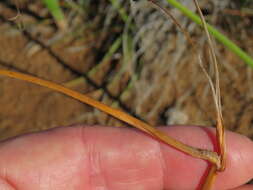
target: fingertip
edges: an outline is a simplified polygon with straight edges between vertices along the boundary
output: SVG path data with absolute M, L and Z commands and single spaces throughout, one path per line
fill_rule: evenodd
M 226 168 L 224 172 L 219 173 L 216 183 L 221 185 L 221 184 L 225 186 L 226 184 L 229 188 L 233 188 L 245 183 L 251 179 L 252 179 L 253 175 L 253 164 L 252 166 L 253 158 L 253 142 L 248 138 L 239 134 L 227 131 L 226 134 L 226 145 L 227 149 L 226 154 Z
M 253 142 L 248 138 L 239 134 L 233 132 L 227 131 L 225 137 L 227 150 L 226 161 L 226 167 L 225 171 L 219 173 L 214 185 L 214 189 L 230 189 L 241 185 L 252 179 L 253 175 Z M 183 183 L 180 183 L 182 180 L 189 185 L 196 187 L 197 182 L 204 178 L 208 165 L 206 161 L 194 158 L 183 153 L 179 151 L 175 151 L 172 149 L 165 147 L 164 155 L 166 160 L 168 161 L 167 168 L 171 168 L 175 166 L 175 170 L 166 169 L 171 172 L 167 172 L 166 176 L 171 176 L 166 180 L 169 188 L 172 185 L 175 189 L 179 183 L 182 187 L 182 189 L 186 188 Z M 185 143 L 194 147 L 205 149 L 214 150 L 216 145 L 215 134 L 215 129 L 211 128 L 191 126 L 177 126 L 173 127 L 169 127 L 159 128 L 165 131 L 171 136 Z

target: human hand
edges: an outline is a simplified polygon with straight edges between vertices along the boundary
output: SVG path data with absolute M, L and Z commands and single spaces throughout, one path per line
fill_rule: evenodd
M 64 190 L 62 189 L 71 190 L 103 190 L 160 190 L 164 189 L 173 190 L 191 190 L 195 189 L 202 183 L 207 172 L 208 162 L 191 157 L 160 142 L 134 129 L 106 127 L 80 127 L 66 127 L 58 128 L 44 132 L 26 135 L 5 141 L 0 144 L 0 190 Z M 226 132 L 227 156 L 227 167 L 225 171 L 219 174 L 215 183 L 213 189 L 217 190 L 230 189 L 236 188 L 236 190 L 252 190 L 253 186 L 240 186 L 253 178 L 253 142 L 245 137 L 231 132 Z M 169 135 L 187 144 L 197 147 L 208 149 L 212 149 L 213 145 L 210 137 L 213 136 L 214 130 L 209 128 L 186 126 L 178 126 L 176 127 L 164 127 L 159 129 L 164 131 Z

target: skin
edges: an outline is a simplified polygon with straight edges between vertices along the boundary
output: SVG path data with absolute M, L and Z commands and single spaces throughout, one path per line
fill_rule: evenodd
M 73 190 L 82 190 L 86 189 L 93 190 L 160 190 L 164 189 L 173 190 L 191 190 L 199 188 L 204 179 L 208 166 L 207 162 L 199 159 L 193 158 L 158 141 L 143 133 L 133 129 L 127 128 L 103 127 L 96 126 L 90 127 L 76 126 L 74 127 L 62 127 L 44 132 L 31 134 L 22 136 L 12 139 L 0 143 L 0 189 L 3 190 L 52 190 L 60 190 L 64 189 Z M 224 173 L 219 173 L 213 189 L 218 190 L 232 189 L 239 190 L 246 190 L 253 189 L 251 185 L 241 186 L 253 178 L 253 142 L 243 136 L 230 132 L 226 132 L 227 156 L 227 167 Z M 164 131 L 169 135 L 190 145 L 197 147 L 212 149 L 214 148 L 214 130 L 209 128 L 189 126 L 161 127 L 160 129 Z

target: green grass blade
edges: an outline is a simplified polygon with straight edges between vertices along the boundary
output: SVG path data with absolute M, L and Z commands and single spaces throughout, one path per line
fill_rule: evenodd
M 54 18 L 57 23 L 60 27 L 64 27 L 65 23 L 65 19 L 64 14 L 59 4 L 59 1 L 57 0 L 43 0 L 43 2 L 46 6 Z
M 210 25 L 208 23 L 207 27 L 209 32 L 220 42 L 230 50 L 238 56 L 246 63 L 252 67 L 253 67 L 253 59 L 244 51 L 233 42 L 226 37 L 226 36 L 221 33 L 216 29 Z M 188 9 L 177 1 L 175 0 L 167 0 L 167 2 L 173 6 L 178 9 L 185 15 L 197 24 L 202 26 L 202 23 L 200 17 Z
M 128 16 L 124 8 L 122 8 L 119 1 L 117 0 L 109 0 L 113 7 L 118 11 L 121 18 L 124 22 L 127 22 L 128 18 Z

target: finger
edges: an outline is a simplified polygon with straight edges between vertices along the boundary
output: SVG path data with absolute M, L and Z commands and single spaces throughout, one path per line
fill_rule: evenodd
M 137 189 L 153 190 L 168 189 L 196 189 L 203 180 L 208 165 L 205 161 L 194 158 L 157 141 L 146 135 L 135 130 L 124 128 L 100 127 L 71 127 L 52 130 L 46 132 L 28 135 L 4 142 L 0 146 L 1 157 L 0 158 L 0 176 L 2 179 L 2 184 L 8 185 L 16 189 L 76 189 L 108 189 L 112 190 Z M 227 167 L 226 171 L 219 175 L 215 185 L 214 189 L 230 189 L 238 186 L 249 180 L 253 175 L 253 168 L 251 167 L 253 159 L 253 143 L 246 138 L 228 131 L 226 141 L 228 146 L 227 163 Z M 185 126 L 187 127 L 172 127 L 160 128 L 171 136 L 193 146 L 203 148 L 212 148 L 213 129 L 204 128 Z
M 232 190 L 252 190 L 253 189 L 253 185 L 246 185 L 239 187 Z

